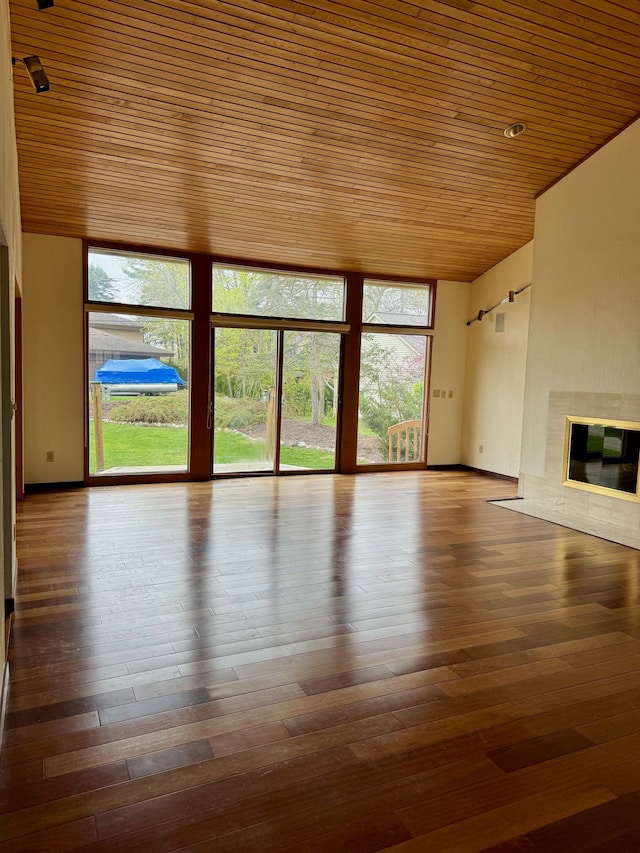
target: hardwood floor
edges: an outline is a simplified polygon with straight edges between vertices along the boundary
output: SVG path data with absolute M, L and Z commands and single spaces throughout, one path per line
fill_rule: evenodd
M 2 749 L 0 837 L 3 853 L 34 851 L 286 851 L 298 853 L 452 851 L 640 851 L 640 552 L 488 504 L 515 494 L 513 483 L 468 472 L 410 472 L 359 476 L 317 476 L 102 488 L 32 495 L 18 509 L 19 588 L 10 646 L 10 696 Z

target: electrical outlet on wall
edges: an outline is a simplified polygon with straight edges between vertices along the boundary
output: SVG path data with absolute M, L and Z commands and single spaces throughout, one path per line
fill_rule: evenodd
M 481 444 L 479 446 L 479 453 L 481 453 L 481 455 L 484 451 L 484 446 L 485 445 Z
M 50 450 L 46 452 L 46 461 L 49 462 L 53 462 L 54 460 L 54 451 Z

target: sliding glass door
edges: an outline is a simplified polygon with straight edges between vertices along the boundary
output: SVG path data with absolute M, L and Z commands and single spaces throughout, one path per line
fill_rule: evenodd
M 278 345 L 277 334 L 273 329 L 227 328 L 214 329 L 213 459 L 213 474 L 268 472 L 275 473 L 276 455 L 277 396 L 278 374 Z
M 284 341 L 283 354 L 282 417 L 280 427 L 280 470 L 334 470 L 336 466 L 336 425 L 338 413 L 338 389 L 340 345 L 340 335 L 331 333 L 288 330 L 283 332 Z
M 272 329 L 226 326 L 215 328 L 213 336 L 214 369 L 213 418 L 213 475 L 248 473 L 274 473 L 298 471 L 330 471 L 336 468 L 336 448 L 340 343 L 340 334 L 296 329 Z
M 213 475 L 262 472 L 269 473 L 336 470 L 336 456 L 341 337 L 350 328 L 344 323 L 345 285 L 343 277 L 212 264 L 211 322 L 213 330 L 213 376 L 211 402 L 213 429 Z

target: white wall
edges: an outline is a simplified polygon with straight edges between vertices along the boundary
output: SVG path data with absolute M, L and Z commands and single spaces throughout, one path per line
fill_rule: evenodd
M 83 336 L 82 241 L 76 239 L 29 234 L 23 236 L 24 277 L 23 298 L 23 334 L 25 345 L 24 372 L 25 484 L 81 481 L 83 476 L 84 427 L 83 374 Z M 55 461 L 47 462 L 47 451 L 53 451 Z
M 516 478 L 519 473 L 530 298 L 530 289 L 516 296 L 513 303 L 506 303 L 467 328 L 467 351 L 461 460 L 464 465 Z M 533 243 L 530 242 L 472 282 L 466 318 L 477 317 L 479 310 L 486 310 L 508 296 L 509 291 L 516 291 L 532 282 Z M 496 317 L 503 315 L 504 331 L 496 331 Z
M 638 158 L 640 150 L 640 122 L 636 122 L 548 191 L 538 200 L 534 243 L 532 295 L 524 406 L 521 491 L 524 497 L 563 509 L 568 498 L 573 515 L 608 515 L 614 524 L 617 516 L 624 516 L 627 527 L 637 528 L 640 523 L 639 505 L 597 496 L 574 499 L 575 490 L 561 486 L 561 461 L 558 457 L 558 435 L 565 414 L 602 416 L 603 408 L 614 418 L 640 420 L 637 403 L 640 386 L 640 177 Z
M 432 359 L 429 428 L 427 455 L 428 465 L 442 465 L 459 464 L 461 460 L 460 453 L 464 396 L 467 333 L 466 320 L 470 285 L 466 283 L 438 281 L 436 294 L 435 327 Z

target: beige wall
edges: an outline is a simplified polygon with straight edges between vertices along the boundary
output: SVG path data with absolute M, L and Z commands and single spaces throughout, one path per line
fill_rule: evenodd
M 84 419 L 83 384 L 83 326 L 82 241 L 73 239 L 29 234 L 25 234 L 23 244 L 24 264 L 23 313 L 25 350 L 24 369 L 25 483 L 40 483 L 82 481 L 83 475 Z M 54 451 L 54 462 L 47 462 L 47 451 Z
M 615 526 L 617 516 L 624 516 L 624 526 L 638 529 L 640 512 L 637 504 L 629 504 L 614 498 L 595 497 L 574 502 L 575 490 L 561 486 L 561 459 L 558 455 L 558 434 L 566 414 L 602 417 L 603 405 L 614 418 L 640 420 L 637 404 L 640 387 L 640 176 L 637 162 L 640 149 L 640 122 L 635 123 L 538 199 L 533 260 L 533 281 L 524 407 L 521 491 L 524 497 L 563 509 L 568 498 L 573 515 L 608 517 Z
M 7 0 L 0 0 L 0 115 L 2 119 L 0 123 L 0 226 L 10 251 L 10 263 L 12 280 L 21 280 L 20 219 L 17 163 L 13 101 L 13 94 L 9 14 Z
M 466 317 L 470 285 L 466 283 L 439 281 L 437 285 L 434 341 L 432 365 L 428 448 L 427 457 L 429 465 L 447 465 L 460 463 L 460 451 L 464 394 L 467 336 Z
M 530 289 L 515 297 L 515 302 L 502 304 L 494 311 L 467 327 L 467 351 L 461 460 L 464 465 L 517 478 L 520 470 L 520 454 L 530 298 Z M 509 291 L 517 291 L 531 282 L 533 245 L 531 241 L 473 282 L 470 289 L 467 318 L 477 317 L 479 310 L 486 310 L 508 296 Z M 504 331 L 496 331 L 496 317 L 503 314 Z
M 25 353 L 24 376 L 25 460 L 25 482 L 32 484 L 83 480 L 83 417 L 82 244 L 80 240 L 39 235 L 25 234 L 23 240 L 25 284 L 23 298 Z M 463 404 L 467 330 L 466 326 L 469 283 L 439 282 L 437 290 L 436 327 L 432 362 L 428 461 L 430 465 L 459 464 Z M 47 451 L 54 451 L 54 462 L 47 462 Z M 442 391 L 443 396 L 433 397 L 435 389 Z
M 13 341 L 12 334 L 14 290 L 15 284 L 21 280 L 20 214 L 14 116 L 9 16 L 7 0 L 0 0 L 0 237 L 0 242 L 9 248 L 2 258 L 3 269 L 0 273 L 0 285 L 3 289 L 1 302 L 4 312 L 0 323 L 1 331 L 0 350 L 3 361 L 3 399 L 13 395 L 11 384 L 13 373 Z M 0 528 L 0 551 L 2 555 L 2 585 L 3 599 L 12 596 L 15 565 L 13 534 L 13 524 L 15 516 L 15 506 L 13 478 L 14 460 L 10 448 L 7 453 L 7 443 L 12 427 L 5 404 L 0 430 L 0 447 L 2 451 L 2 486 L 0 490 L 2 497 L 2 524 Z M 0 667 L 5 660 L 4 635 L 4 605 L 0 621 Z M 0 700 L 3 672 L 3 667 L 0 673 Z

